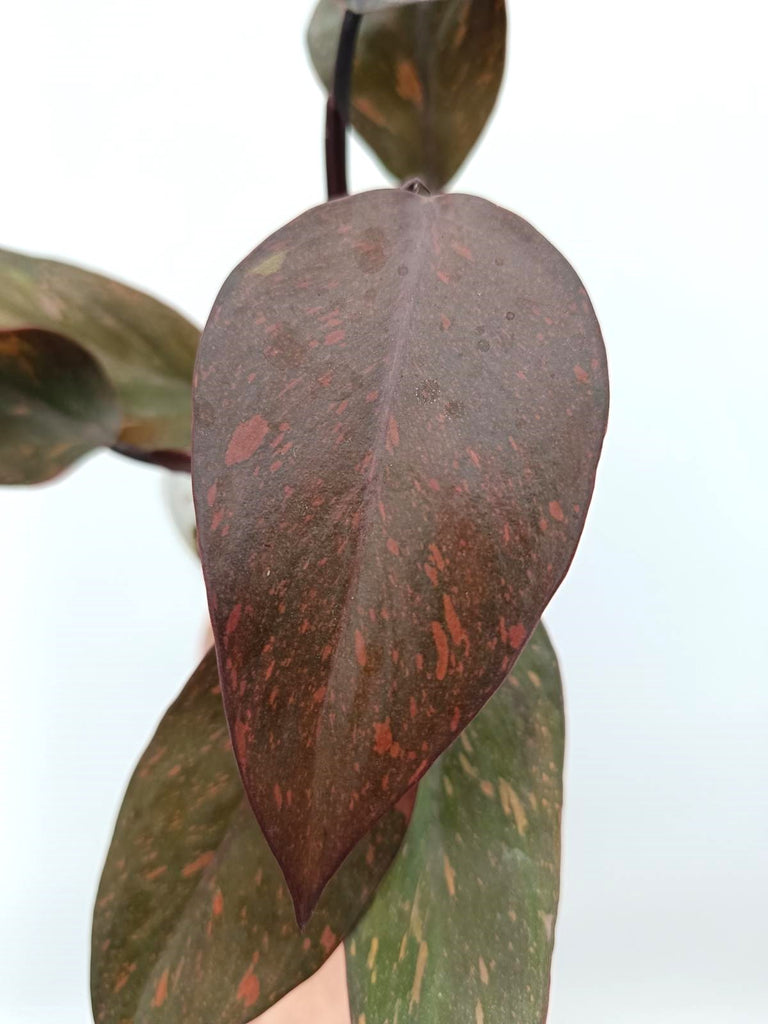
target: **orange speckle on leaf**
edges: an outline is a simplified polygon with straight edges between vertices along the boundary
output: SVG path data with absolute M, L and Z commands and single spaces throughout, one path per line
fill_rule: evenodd
M 465 246 L 455 241 L 451 242 L 451 249 L 468 262 L 473 260 L 473 258 L 471 250 Z
M 181 872 L 183 878 L 187 878 L 199 872 L 209 865 L 215 856 L 214 851 L 206 851 L 191 862 L 184 866 Z
M 282 808 L 283 802 L 283 798 L 281 789 L 278 783 L 275 783 L 273 791 L 274 795 L 275 802 L 279 812 Z
M 326 954 L 329 955 L 335 946 L 337 940 L 335 934 L 327 924 L 322 933 L 319 941 Z
M 379 127 L 386 126 L 386 118 L 383 113 L 379 110 L 371 100 L 365 97 L 353 98 L 353 107 Z
M 563 511 L 560 505 L 557 501 L 551 501 L 549 504 L 549 512 L 552 518 L 559 522 L 564 522 L 565 518 Z
M 387 449 L 390 451 L 399 445 L 399 431 L 397 421 L 394 416 L 390 416 L 388 422 L 386 442 Z
M 442 572 L 445 568 L 445 562 L 439 548 L 435 544 L 429 545 L 429 549 L 438 571 Z
M 166 1000 L 168 992 L 169 969 L 167 967 L 162 973 L 155 989 L 151 1004 L 153 1008 L 158 1008 L 162 1007 Z
M 481 462 L 479 457 L 477 453 L 472 449 L 468 447 L 467 449 L 467 453 L 476 467 L 480 469 Z
M 573 371 L 575 376 L 578 381 L 582 383 L 587 383 L 589 380 L 589 374 L 579 365 L 575 365 Z
M 444 680 L 447 671 L 449 654 L 447 638 L 442 626 L 439 622 L 433 621 L 431 627 L 437 655 L 437 660 L 435 674 L 437 680 Z
M 252 971 L 250 967 L 242 978 L 237 989 L 237 999 L 243 1004 L 245 1008 L 251 1008 L 257 1003 L 260 993 L 260 983 L 258 977 Z
M 424 570 L 433 585 L 436 586 L 438 582 L 438 576 L 437 571 L 434 566 L 427 562 L 424 566 Z
M 361 668 L 365 667 L 367 659 L 365 640 L 360 630 L 356 628 L 355 633 L 355 654 L 358 664 Z
M 268 431 L 269 426 L 266 420 L 258 414 L 236 427 L 231 437 L 225 455 L 225 465 L 230 466 L 242 462 L 250 458 L 262 443 Z
M 214 894 L 212 905 L 212 912 L 215 918 L 222 915 L 224 906 L 223 895 L 220 889 L 217 888 Z
M 327 346 L 331 346 L 337 344 L 345 339 L 346 335 L 344 330 L 337 330 L 331 332 L 325 336 L 324 343 Z
M 239 602 L 231 611 L 225 627 L 225 634 L 228 637 L 234 632 L 238 625 L 241 617 L 242 610 L 242 606 Z
M 526 637 L 526 629 L 522 623 L 519 623 L 513 626 L 510 626 L 507 632 L 508 643 L 513 649 L 518 650 L 522 647 Z
M 207 503 L 209 507 L 212 507 L 215 502 L 217 493 L 217 486 L 215 483 L 207 490 Z
M 399 545 L 395 539 L 390 537 L 388 538 L 386 546 L 390 553 L 399 557 L 400 551 Z
M 443 594 L 444 613 L 446 621 L 453 645 L 458 645 L 464 641 L 468 650 L 469 646 L 469 642 L 467 636 L 462 627 L 451 598 L 449 594 Z
M 374 751 L 378 754 L 384 754 L 388 752 L 392 746 L 393 740 L 390 724 L 390 719 L 388 718 L 382 723 L 373 722 L 373 727 L 375 736 L 374 743 Z
M 396 93 L 403 99 L 412 103 L 419 108 L 422 108 L 424 96 L 422 84 L 419 78 L 415 65 L 411 60 L 406 59 L 398 62 L 396 66 Z

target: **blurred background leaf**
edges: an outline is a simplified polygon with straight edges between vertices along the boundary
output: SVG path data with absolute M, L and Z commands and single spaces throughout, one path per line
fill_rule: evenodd
M 0 249 L 0 331 L 33 328 L 63 335 L 84 349 L 98 363 L 114 389 L 122 413 L 119 442 L 146 451 L 158 449 L 188 450 L 190 445 L 191 383 L 199 331 L 182 316 L 154 298 L 122 284 L 71 265 Z
M 351 97 L 351 123 L 389 171 L 401 181 L 418 176 L 433 192 L 442 188 L 457 174 L 491 114 L 501 82 L 505 62 L 506 14 L 504 0 L 444 0 L 440 2 L 397 5 L 366 14 L 361 23 L 356 48 Z M 308 44 L 312 62 L 325 88 L 330 90 L 344 8 L 334 0 L 319 0 L 308 29 Z
M 46 330 L 19 329 L 0 331 L 0 484 L 33 484 L 50 479 L 95 447 L 113 444 L 119 431 L 121 418 L 114 390 L 99 365 L 86 351 L 63 336 Z

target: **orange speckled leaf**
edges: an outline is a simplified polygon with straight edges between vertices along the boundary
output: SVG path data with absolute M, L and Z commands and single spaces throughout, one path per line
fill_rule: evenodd
M 400 845 L 412 804 L 412 794 L 380 821 L 351 854 L 302 934 L 295 924 L 291 902 L 280 873 L 243 794 L 223 714 L 215 659 L 212 653 L 205 658 L 163 720 L 134 772 L 117 822 L 97 896 L 92 933 L 91 992 L 96 1024 L 242 1024 L 259 1014 L 319 967 L 356 921 Z M 291 790 L 280 789 L 281 799 L 290 804 Z
M 356 44 L 351 93 L 351 123 L 389 171 L 402 181 L 417 176 L 433 190 L 442 188 L 461 168 L 492 112 L 503 76 L 506 38 L 506 13 L 504 0 L 443 0 L 439 2 L 398 5 L 380 3 L 362 18 Z M 326 90 L 331 87 L 344 8 L 333 0 L 320 0 L 308 28 L 308 45 L 313 65 Z
M 542 1024 L 546 1016 L 559 887 L 560 834 L 564 724 L 561 687 L 556 658 L 543 626 L 539 626 L 507 680 L 449 750 L 442 755 L 422 781 L 405 843 L 365 914 L 345 942 L 352 1021 L 373 1024 L 445 1024 L 449 1022 L 492 1024 Z
M 95 447 L 112 444 L 117 438 L 121 417 L 114 390 L 98 364 L 85 350 L 59 334 L 33 329 L 21 329 L 13 331 L 0 331 L 0 484 L 32 484 L 50 479 Z
M 604 348 L 592 307 L 574 270 L 526 221 L 481 199 L 460 195 L 425 197 L 403 189 L 372 192 L 333 201 L 304 214 L 258 247 L 228 278 L 215 304 L 198 352 L 194 405 L 193 485 L 202 558 L 230 728 L 248 795 L 304 919 L 348 851 L 461 731 L 505 678 L 571 562 L 585 519 L 607 418 L 608 392 Z M 290 806 L 274 789 L 293 791 Z
M 190 445 L 191 379 L 199 331 L 183 317 L 152 297 L 127 286 L 75 266 L 0 249 L 0 330 L 35 328 L 63 335 L 86 351 L 101 368 L 114 389 L 121 412 L 119 443 L 146 451 L 159 449 L 188 450 Z

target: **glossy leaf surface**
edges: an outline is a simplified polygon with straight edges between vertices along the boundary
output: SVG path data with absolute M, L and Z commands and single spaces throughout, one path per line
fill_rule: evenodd
M 459 170 L 491 114 L 501 82 L 505 60 L 506 12 L 503 0 L 449 0 L 397 6 L 367 14 L 362 20 L 356 46 L 351 99 L 351 123 L 390 172 L 401 181 L 418 176 L 433 192 L 443 187 Z M 332 82 L 343 10 L 334 0 L 320 0 L 308 29 L 308 42 L 311 58 L 322 83 L 329 90 Z
M 64 337 L 45 330 L 0 331 L 0 484 L 33 484 L 50 479 L 95 447 L 110 444 L 116 439 L 120 424 L 120 413 L 113 390 L 100 367 L 88 353 Z
M 448 1020 L 489 1024 L 540 1024 L 545 1020 L 558 893 L 564 726 L 561 688 L 556 659 L 542 626 L 534 634 L 511 675 L 452 747 L 439 759 L 421 783 L 412 821 L 404 845 L 364 917 L 345 944 L 352 1020 L 375 1024 L 445 1024 Z
M 124 799 L 102 877 L 94 913 L 91 976 L 94 1016 L 98 1024 L 145 1024 L 240 1024 L 256 1016 L 319 967 L 357 919 L 400 844 L 410 809 L 406 803 L 386 815 L 354 851 L 328 888 L 304 934 L 299 932 L 284 882 L 243 794 L 223 714 L 215 660 L 212 653 L 206 657 L 162 722 L 138 765 Z
M 421 196 L 402 189 L 359 194 L 312 210 L 277 232 L 236 269 L 222 288 L 203 336 L 196 372 L 193 484 L 202 557 L 230 725 L 247 790 L 303 917 L 352 845 L 460 732 L 506 676 L 571 562 L 586 514 L 607 416 L 607 375 L 600 330 L 581 282 L 560 254 L 525 221 L 481 199 L 459 195 Z M 274 780 L 295 795 L 290 805 L 273 794 Z
M 0 331 L 33 328 L 61 334 L 82 347 L 99 364 L 115 390 L 122 413 L 120 442 L 145 450 L 189 448 L 192 370 L 200 332 L 179 314 L 153 298 L 120 283 L 70 265 L 0 249 Z

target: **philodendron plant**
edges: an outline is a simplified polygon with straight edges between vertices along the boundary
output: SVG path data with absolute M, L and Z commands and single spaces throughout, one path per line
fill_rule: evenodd
M 164 718 L 128 785 L 100 885 L 93 919 L 92 1002 L 98 1024 L 244 1024 L 318 969 L 338 944 L 345 944 L 351 1018 L 356 1024 L 541 1023 L 546 1014 L 557 899 L 564 721 L 558 665 L 540 617 L 571 563 L 587 512 L 607 418 L 608 382 L 601 334 L 585 289 L 561 254 L 523 219 L 485 200 L 443 191 L 477 140 L 494 103 L 504 68 L 504 0 L 320 2 L 309 26 L 310 57 L 329 92 L 326 127 L 328 202 L 301 215 L 256 247 L 227 278 L 203 333 L 152 298 L 78 268 L 9 252 L 0 253 L 0 480 L 8 485 L 47 481 L 98 445 L 192 476 L 197 533 L 215 643 Z M 401 185 L 347 196 L 345 151 L 349 121 Z

